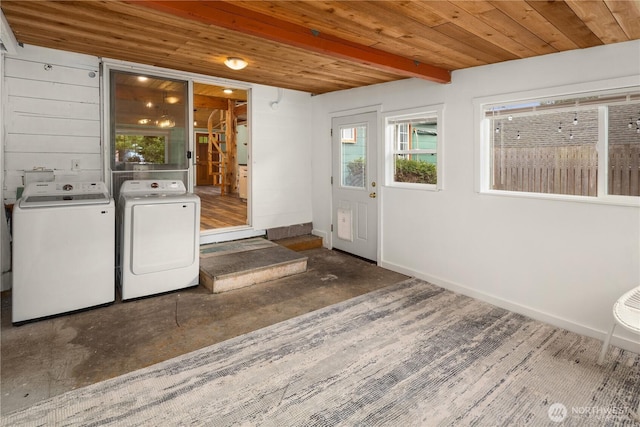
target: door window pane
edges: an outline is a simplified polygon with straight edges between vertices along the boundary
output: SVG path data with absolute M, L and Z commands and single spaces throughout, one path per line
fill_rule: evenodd
M 341 141 L 341 161 L 342 169 L 341 186 L 362 189 L 366 188 L 366 158 L 367 154 L 366 145 L 366 126 L 360 125 L 356 126 L 343 127 L 340 129 Z

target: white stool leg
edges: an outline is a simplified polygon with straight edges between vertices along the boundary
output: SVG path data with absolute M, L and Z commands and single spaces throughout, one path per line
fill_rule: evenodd
M 606 337 L 603 343 L 599 358 L 597 363 L 600 365 L 603 363 L 607 350 L 610 344 L 610 341 L 614 332 L 615 326 L 616 328 L 616 323 L 614 322 L 609 333 Z

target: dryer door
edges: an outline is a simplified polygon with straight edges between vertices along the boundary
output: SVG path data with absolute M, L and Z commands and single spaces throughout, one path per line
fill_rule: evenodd
M 195 261 L 196 253 L 195 239 L 198 238 L 199 232 L 196 215 L 196 202 L 178 202 L 174 203 L 135 205 L 132 210 L 131 271 L 137 275 L 182 268 L 192 265 Z

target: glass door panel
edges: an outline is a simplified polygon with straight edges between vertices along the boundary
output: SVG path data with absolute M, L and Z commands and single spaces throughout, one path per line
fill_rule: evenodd
M 366 187 L 367 154 L 366 139 L 366 125 L 359 125 L 357 126 L 348 126 L 340 128 L 340 137 L 341 157 L 340 161 L 342 166 L 341 182 L 341 186 L 362 189 Z
M 112 173 L 112 191 L 117 201 L 122 181 L 133 179 L 179 179 L 188 187 L 188 176 L 189 162 L 187 156 L 189 141 L 189 122 L 188 82 L 122 71 L 110 70 L 110 98 L 111 136 L 110 165 Z

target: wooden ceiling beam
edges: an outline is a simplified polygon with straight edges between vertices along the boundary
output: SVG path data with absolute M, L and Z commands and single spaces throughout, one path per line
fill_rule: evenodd
M 211 2 L 147 0 L 142 2 L 136 1 L 130 2 L 158 11 L 216 26 L 304 49 L 343 60 L 354 62 L 408 77 L 415 77 L 441 83 L 451 83 L 451 76 L 448 70 L 423 63 L 367 46 L 345 40 L 308 28 L 222 1 Z

